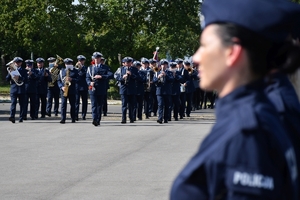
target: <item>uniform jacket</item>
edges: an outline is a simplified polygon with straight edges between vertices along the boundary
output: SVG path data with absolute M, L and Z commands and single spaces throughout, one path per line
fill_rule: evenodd
M 81 69 L 77 69 L 78 71 L 78 75 L 77 90 L 80 91 L 87 91 L 88 89 L 88 85 L 86 79 L 87 68 L 86 66 L 82 66 L 82 68 Z
M 39 69 L 41 70 L 37 69 L 37 94 L 47 94 L 48 84 L 48 82 L 51 82 L 52 80 L 51 76 L 48 70 L 43 68 Z M 44 73 L 48 73 L 48 76 L 44 76 Z
M 188 71 L 183 68 L 185 67 L 183 67 L 179 69 L 178 70 L 183 78 L 183 83 L 186 83 L 188 86 L 190 83 L 191 79 Z M 185 91 L 187 91 L 187 88 L 185 88 Z
M 193 70 L 191 74 L 188 74 L 188 77 L 186 79 L 186 93 L 191 93 L 195 91 L 194 80 L 199 80 L 197 71 L 195 70 Z
M 141 70 L 138 71 L 139 76 L 137 78 L 136 83 L 137 91 L 137 95 L 144 95 L 146 81 L 147 79 L 147 71 Z
M 115 77 L 119 84 L 120 89 L 119 94 L 134 95 L 136 95 L 137 94 L 136 81 L 139 77 L 138 69 L 134 67 L 129 67 L 129 69 L 127 70 L 131 71 L 131 74 L 127 80 L 127 83 L 123 77 L 124 74 L 125 76 L 127 69 L 127 67 L 123 66 L 119 68 L 119 70 L 115 73 Z
M 23 81 L 23 85 L 20 86 L 16 85 L 15 81 L 13 81 L 9 73 L 6 77 L 6 80 L 10 82 L 10 94 L 25 94 L 25 84 L 26 84 L 28 79 L 27 74 L 27 70 L 21 67 L 17 69 L 19 72 L 21 76 L 19 78 L 20 83 L 22 81 Z
M 26 84 L 25 85 L 25 89 L 27 94 L 36 94 L 37 92 L 37 75 L 38 71 L 34 68 L 31 69 L 32 74 L 30 75 L 27 74 L 28 80 Z
M 109 67 L 105 65 L 101 65 L 97 67 L 91 66 L 88 67 L 88 70 L 86 74 L 86 81 L 89 86 L 91 82 L 94 82 L 94 90 L 89 90 L 90 95 L 91 94 L 98 95 L 103 95 L 107 94 L 107 89 L 108 79 L 114 78 L 113 77 L 113 73 L 111 72 Z M 96 75 L 101 75 L 102 77 L 101 79 L 97 79 L 93 80 L 92 77 Z
M 73 70 L 70 70 L 69 77 L 70 77 L 72 78 L 71 82 L 71 86 L 70 84 L 68 91 L 68 95 L 73 95 L 77 94 L 77 90 L 76 85 L 78 81 L 78 73 L 77 69 L 73 68 Z M 61 69 L 58 79 L 57 83 L 59 88 L 60 88 L 61 93 L 63 93 L 62 88 L 63 86 L 64 88 L 65 83 L 64 79 L 66 75 L 66 71 L 67 72 L 65 68 L 64 68 L 62 69 Z
M 166 76 L 165 75 L 164 80 L 163 84 L 158 78 L 158 75 L 162 72 L 160 71 L 154 74 L 153 82 L 156 86 L 156 95 L 171 95 L 172 93 L 172 85 L 174 81 L 174 79 L 173 72 L 169 71 L 170 70 L 165 70 Z
M 177 71 L 175 72 L 174 81 L 172 85 L 172 95 L 180 95 L 180 87 L 183 82 L 184 84 L 184 79 L 179 71 Z
M 217 120 L 209 135 L 203 141 L 198 151 L 192 158 L 177 177 L 172 187 L 171 194 L 171 199 L 187 199 L 191 200 L 196 199 L 297 199 L 296 195 L 297 187 L 297 176 L 295 170 L 295 160 L 293 157 L 293 148 L 277 115 L 275 109 L 264 95 L 261 83 L 244 86 L 238 88 L 226 96 L 218 100 L 216 110 L 216 114 Z

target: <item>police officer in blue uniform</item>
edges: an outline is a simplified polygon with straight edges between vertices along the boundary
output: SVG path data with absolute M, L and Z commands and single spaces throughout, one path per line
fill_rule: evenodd
M 169 118 L 169 111 L 170 101 L 172 90 L 172 84 L 174 80 L 173 72 L 172 72 L 168 70 L 168 62 L 166 59 L 162 59 L 160 62 L 161 65 L 159 67 L 160 70 L 154 74 L 153 83 L 156 84 L 156 92 L 158 104 L 158 118 L 157 123 L 162 124 L 164 119 L 164 123 L 168 123 Z
M 58 86 L 57 81 L 59 74 L 60 70 L 62 67 L 60 64 L 56 63 L 56 58 L 52 57 L 50 57 L 46 60 L 49 62 L 49 66 L 48 69 L 52 79 L 52 81 L 48 83 L 47 102 L 46 111 L 46 115 L 50 117 L 51 117 L 52 107 L 52 103 L 54 99 L 54 112 L 55 116 L 58 116 L 59 108 L 59 104 L 60 90 Z
M 67 100 L 69 100 L 70 106 L 70 114 L 72 121 L 72 123 L 75 123 L 76 119 L 75 112 L 75 107 L 77 90 L 76 85 L 78 81 L 78 72 L 73 65 L 73 60 L 69 58 L 64 58 L 65 68 L 62 68 L 59 75 L 57 83 L 60 89 L 61 93 L 61 119 L 60 123 L 64 125 L 66 120 L 67 104 Z
M 28 80 L 26 84 L 25 82 L 25 97 L 24 114 L 23 119 L 26 120 L 27 120 L 27 115 L 29 99 L 30 99 L 30 116 L 32 120 L 35 120 L 36 104 L 37 86 L 36 88 L 37 82 L 37 71 L 33 66 L 34 61 L 27 59 L 29 60 L 25 60 L 26 65 L 27 75 Z
M 80 102 L 80 97 L 81 99 L 82 104 L 81 113 L 81 118 L 84 120 L 86 120 L 87 109 L 88 103 L 88 85 L 86 81 L 86 78 L 87 68 L 85 65 L 85 63 L 86 57 L 82 55 L 78 55 L 77 58 L 78 61 L 75 67 L 78 71 L 78 81 L 76 87 L 77 85 L 76 103 L 75 108 L 76 106 L 75 117 L 77 121 L 78 121 Z
M 153 71 L 150 67 L 149 64 L 150 64 L 148 59 L 146 58 L 142 58 L 141 61 L 142 65 L 142 69 L 146 75 L 146 82 L 144 85 L 145 89 L 144 87 L 144 111 L 146 118 L 146 119 L 150 119 L 149 118 L 151 114 L 151 107 L 152 101 L 153 103 L 151 91 L 153 86 L 153 75 L 154 75 Z
M 104 97 L 103 110 L 103 116 L 107 116 L 108 106 L 107 98 L 108 98 L 107 94 L 109 89 L 110 89 L 109 80 L 112 79 L 113 79 L 113 77 L 109 77 L 109 79 L 107 79 L 107 91 Z M 102 64 L 100 65 L 105 65 L 109 70 L 110 72 L 111 70 L 111 68 L 107 65 L 105 63 L 106 59 L 103 57 L 101 57 L 100 63 Z
M 36 108 L 35 117 L 37 119 L 40 106 L 40 100 L 41 102 L 41 118 L 45 118 L 46 112 L 46 107 L 47 101 L 46 99 L 47 97 L 48 83 L 52 81 L 52 80 L 51 76 L 49 72 L 45 67 L 44 69 L 44 63 L 46 61 L 42 58 L 38 58 L 36 59 L 37 65 L 37 88 L 37 104 Z
M 11 100 L 10 115 L 9 120 L 13 123 L 15 123 L 15 117 L 17 100 L 19 100 L 20 108 L 20 113 L 19 122 L 23 122 L 25 98 L 25 85 L 27 82 L 27 71 L 21 67 L 23 59 L 19 57 L 15 57 L 12 61 L 7 64 L 9 73 L 6 77 L 6 80 L 10 82 L 10 94 Z
M 269 63 L 279 56 L 269 57 L 273 46 L 285 40 L 288 34 L 287 20 L 294 13 L 293 19 L 300 10 L 298 6 L 297 12 L 293 12 L 294 5 L 286 13 L 280 6 L 283 1 L 244 0 L 209 0 L 202 3 L 202 11 L 204 15 L 204 26 L 200 41 L 201 45 L 193 57 L 193 61 L 199 65 L 199 71 L 201 80 L 200 87 L 210 90 L 217 89 L 219 96 L 216 108 L 216 116 L 217 120 L 209 135 L 204 139 L 198 151 L 179 174 L 173 184 L 171 192 L 171 199 L 299 199 L 298 193 L 299 191 L 298 174 L 294 149 L 286 131 L 280 121 L 279 115 L 268 99 L 264 94 L 264 78 L 268 70 Z
M 150 92 L 152 97 L 151 98 L 152 102 L 150 102 L 151 107 L 150 109 L 151 111 L 149 117 L 151 117 L 151 112 L 153 112 L 153 116 L 157 116 L 158 104 L 156 93 L 156 85 L 154 84 L 151 85 L 151 90 Z M 158 69 L 157 61 L 154 59 L 149 59 L 150 67 L 153 72 L 154 72 L 154 69 Z
M 184 84 L 185 88 L 186 100 L 186 108 L 185 112 L 187 117 L 190 117 L 190 114 L 192 110 L 192 103 L 193 93 L 195 90 L 194 83 L 192 82 L 196 79 L 198 79 L 197 73 L 192 67 L 190 62 L 186 60 L 184 62 L 184 67 L 187 72 L 188 70 L 188 73 L 189 75 Z
M 182 83 L 183 85 L 184 80 L 181 74 L 177 69 L 177 63 L 175 62 L 170 62 L 170 71 L 173 73 L 174 81 L 172 85 L 172 91 L 170 103 L 169 110 L 169 120 L 167 121 L 171 121 L 172 111 L 173 109 L 173 116 L 176 122 L 177 120 L 178 122 L 178 116 L 180 104 L 180 87 Z
M 139 70 L 138 71 L 139 76 L 137 76 L 136 83 L 136 91 L 137 89 L 136 98 L 136 103 L 134 107 L 134 121 L 136 121 L 136 115 L 138 119 L 138 120 L 142 120 L 143 109 L 144 91 L 144 86 L 146 82 L 146 75 L 147 75 L 145 70 L 141 70 L 141 68 L 142 64 L 138 61 L 134 61 L 133 63 L 133 67 L 135 67 Z
M 115 73 L 115 77 L 116 79 L 119 83 L 119 89 L 120 87 L 119 94 L 121 95 L 122 103 L 122 119 L 121 123 L 125 125 L 126 122 L 127 106 L 129 111 L 128 111 L 130 122 L 130 123 L 134 123 L 134 113 L 133 111 L 136 99 L 136 95 L 137 91 L 136 86 L 136 80 L 139 75 L 138 73 L 138 69 L 132 66 L 133 59 L 130 57 L 125 57 L 124 59 L 123 57 L 124 65 L 118 69 Z
M 104 98 L 107 92 L 107 85 L 108 81 L 107 80 L 113 77 L 113 74 L 107 66 L 101 64 L 101 57 L 103 57 L 103 55 L 99 52 L 94 52 L 93 55 L 94 60 L 94 64 L 93 65 L 88 67 L 87 73 L 86 76 L 86 81 L 89 86 L 89 93 L 91 101 L 92 111 L 92 117 L 93 119 L 92 124 L 95 126 L 99 126 L 101 121 L 102 109 Z
M 177 65 L 178 70 L 183 78 L 183 83 L 181 84 L 180 91 L 181 91 L 180 96 L 180 106 L 179 111 L 180 119 L 184 119 L 182 118 L 185 117 L 186 101 L 186 87 L 184 87 L 188 84 L 185 82 L 188 82 L 190 78 L 189 75 L 188 71 L 184 68 L 183 63 L 183 59 L 179 58 L 178 58 L 174 61 L 178 64 Z

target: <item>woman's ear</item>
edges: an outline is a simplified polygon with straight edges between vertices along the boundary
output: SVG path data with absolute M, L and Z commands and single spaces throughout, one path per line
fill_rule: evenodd
M 233 44 L 228 47 L 226 54 L 226 65 L 230 67 L 234 67 L 235 66 L 241 61 L 243 49 L 239 42 L 239 39 L 237 38 L 232 38 Z

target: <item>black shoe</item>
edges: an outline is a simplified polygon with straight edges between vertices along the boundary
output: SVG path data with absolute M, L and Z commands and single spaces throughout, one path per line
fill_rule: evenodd
M 142 120 L 142 117 L 141 117 L 139 118 L 138 119 L 138 120 Z
M 23 120 L 27 120 L 27 117 L 23 117 Z
M 65 120 L 61 120 L 60 122 L 61 124 L 65 124 Z
M 31 117 L 31 120 L 35 120 L 35 118 L 33 117 Z
M 187 117 L 190 117 L 190 114 L 187 114 Z
M 148 115 L 147 117 L 146 115 L 146 119 L 149 119 Z
M 92 123 L 94 126 L 98 126 L 98 122 L 95 120 L 94 119 Z
M 180 119 L 183 119 L 182 115 L 181 117 L 180 115 Z
M 162 124 L 162 120 L 157 120 L 157 123 Z
M 170 119 L 172 118 L 168 119 L 168 121 L 173 121 Z
M 15 123 L 15 118 L 11 117 L 10 116 L 9 121 L 12 121 L 10 122 Z
M 55 116 L 58 116 L 58 113 L 55 113 Z
M 79 120 L 77 116 L 75 120 L 78 121 Z
M 39 118 L 45 118 L 45 115 L 43 115 Z
M 82 120 L 86 120 L 86 118 L 84 117 L 82 117 Z
M 157 116 L 156 112 L 153 116 Z
M 51 114 L 50 113 L 46 113 L 47 116 L 50 117 L 51 117 Z
M 175 121 L 178 121 L 178 118 L 175 118 Z
M 76 122 L 75 119 L 72 119 L 72 123 L 75 123 Z
M 21 119 L 18 121 L 21 123 L 24 121 Z
M 106 112 L 105 114 L 104 112 L 103 116 L 107 116 Z
M 183 117 L 185 117 L 185 114 L 183 114 Z
M 164 120 L 164 123 L 168 123 L 168 120 Z
M 122 120 L 121 123 L 124 124 L 127 122 Z
M 134 123 L 134 120 L 130 120 L 130 123 Z

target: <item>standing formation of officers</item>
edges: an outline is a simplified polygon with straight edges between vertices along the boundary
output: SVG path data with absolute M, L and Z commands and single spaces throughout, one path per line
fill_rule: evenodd
M 15 57 L 11 62 L 7 64 L 9 73 L 6 78 L 11 83 L 11 112 L 9 120 L 15 124 L 15 116 L 17 100 L 19 100 L 20 108 L 20 112 L 19 123 L 27 119 L 28 105 L 30 101 L 30 118 L 34 120 L 39 118 L 38 114 L 40 113 L 40 119 L 53 114 L 58 117 L 59 109 L 59 98 L 61 98 L 61 124 L 66 123 L 67 101 L 69 101 L 71 122 L 74 123 L 79 120 L 79 115 L 82 120 L 86 120 L 87 109 L 88 105 L 88 95 L 91 99 L 92 121 L 93 126 L 99 126 L 102 114 L 106 117 L 107 111 L 107 91 L 109 87 L 109 80 L 115 78 L 120 89 L 119 91 L 122 101 L 122 124 L 127 123 L 127 111 L 130 123 L 134 123 L 135 119 L 142 120 L 144 112 L 146 120 L 153 115 L 157 117 L 158 124 L 167 123 L 173 119 L 177 121 L 185 116 L 189 117 L 193 107 L 196 107 L 193 99 L 193 95 L 196 91 L 199 80 L 197 70 L 193 68 L 190 62 L 179 58 L 171 62 L 165 59 L 158 62 L 154 59 L 141 58 L 141 62 L 129 57 L 123 58 L 121 67 L 113 74 L 109 66 L 105 65 L 105 60 L 100 52 L 94 52 L 92 56 L 92 62 L 90 66 L 85 66 L 86 57 L 82 55 L 77 56 L 78 61 L 74 67 L 73 60 L 69 58 L 62 59 L 58 56 L 48 58 L 49 68 L 44 67 L 46 61 L 42 58 L 36 58 L 37 68 L 33 67 L 34 61 L 29 59 L 25 61 L 26 65 L 25 69 L 21 67 L 23 59 L 19 57 Z M 81 103 L 81 113 L 79 113 L 80 107 Z

